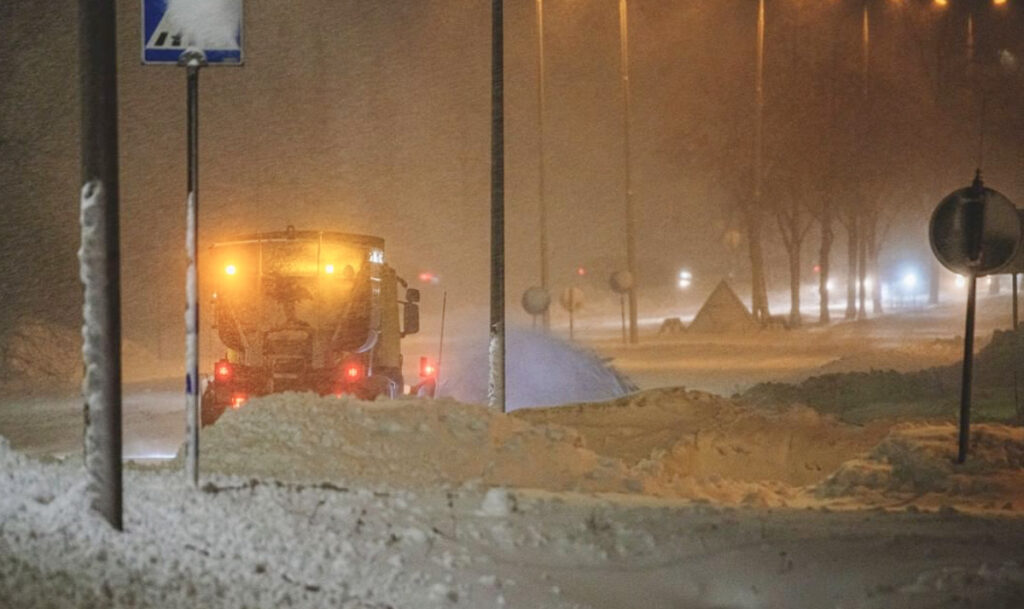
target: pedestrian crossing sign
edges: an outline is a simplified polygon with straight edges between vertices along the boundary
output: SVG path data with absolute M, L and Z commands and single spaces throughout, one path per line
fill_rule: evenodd
M 243 61 L 242 28 L 243 0 L 141 0 L 142 60 L 142 64 L 166 64 L 177 65 L 185 50 L 195 49 L 203 51 L 207 65 L 241 65 Z

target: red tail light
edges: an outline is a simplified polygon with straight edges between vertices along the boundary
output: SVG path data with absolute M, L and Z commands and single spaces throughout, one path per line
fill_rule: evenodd
M 425 356 L 421 356 L 419 372 L 420 377 L 425 379 L 434 378 L 437 373 L 437 365 Z
M 237 409 L 241 407 L 247 400 L 247 394 L 237 393 L 232 395 L 231 400 L 231 406 L 233 409 Z
M 232 379 L 234 370 L 233 365 L 226 360 L 221 360 L 216 363 L 214 367 L 215 379 L 220 382 L 226 382 Z
M 343 380 L 348 383 L 359 381 L 364 375 L 364 370 L 363 365 L 359 362 L 348 362 L 343 365 L 342 372 Z

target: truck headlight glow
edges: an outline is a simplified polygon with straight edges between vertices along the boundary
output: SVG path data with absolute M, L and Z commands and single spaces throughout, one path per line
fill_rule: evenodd
M 232 276 L 236 274 L 237 270 L 236 266 L 232 264 L 228 264 L 227 266 L 226 264 L 224 271 L 227 275 L 231 275 Z

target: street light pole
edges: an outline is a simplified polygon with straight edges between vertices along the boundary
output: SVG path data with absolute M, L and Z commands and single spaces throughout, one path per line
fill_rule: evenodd
M 868 3 L 864 2 L 863 8 L 862 25 L 862 42 L 863 54 L 862 77 L 862 95 L 866 98 L 868 94 L 868 87 L 870 63 L 870 20 Z
M 543 0 L 537 0 L 538 70 L 538 103 L 538 183 L 539 221 L 540 275 L 541 287 L 550 293 L 547 230 L 547 213 L 545 195 L 545 69 L 544 42 L 544 23 Z M 545 332 L 550 332 L 550 309 L 545 309 L 542 315 L 543 328 Z
M 638 321 L 636 288 L 639 278 L 636 267 L 634 212 L 632 198 L 630 141 L 630 98 L 629 75 L 628 30 L 628 11 L 627 0 L 619 0 L 621 77 L 624 105 L 623 126 L 624 161 L 625 169 L 625 223 L 627 267 L 633 279 L 633 283 L 628 292 L 629 310 L 629 343 L 638 344 Z

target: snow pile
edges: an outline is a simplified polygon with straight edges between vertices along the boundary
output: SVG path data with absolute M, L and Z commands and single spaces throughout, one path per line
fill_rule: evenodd
M 621 396 L 635 390 L 635 386 L 593 352 L 553 336 L 510 327 L 506 334 L 506 403 L 509 410 L 528 407 L 605 400 Z M 457 346 L 446 352 L 443 372 L 438 394 L 468 403 L 487 403 L 488 362 L 487 343 L 481 342 L 463 346 Z
M 893 348 L 878 348 L 865 351 L 855 351 L 841 355 L 834 360 L 818 368 L 817 374 L 845 373 L 872 370 L 893 370 L 899 372 L 911 372 L 931 367 L 946 366 L 958 361 L 963 356 L 963 347 L 962 338 L 954 339 L 938 339 L 916 342 L 908 341 Z
M 882 356 L 868 372 L 834 373 L 811 377 L 798 384 L 760 383 L 741 395 L 745 402 L 756 404 L 805 404 L 824 412 L 836 414 L 846 420 L 857 422 L 886 417 L 932 417 L 954 414 L 960 388 L 962 364 L 958 363 L 909 372 L 897 372 L 888 358 Z M 975 410 L 991 418 L 1005 419 L 1014 416 L 1013 391 L 1016 367 L 1017 382 L 1024 383 L 1024 327 L 1017 331 L 995 331 L 991 340 L 975 357 L 974 374 L 976 393 Z M 937 343 L 936 350 L 941 351 L 948 347 L 948 343 Z
M 116 533 L 85 507 L 84 474 L 78 464 L 41 464 L 16 454 L 0 441 L 0 607 L 154 608 L 229 607 L 379 609 L 387 608 L 500 607 L 513 597 L 518 606 L 571 608 L 545 587 L 520 591 L 488 558 L 472 552 L 467 543 L 452 540 L 454 519 L 434 497 L 426 501 L 404 492 L 376 493 L 328 486 L 304 487 L 208 476 L 202 492 L 187 485 L 181 472 L 126 471 L 125 533 Z M 462 530 L 483 540 L 492 523 L 474 526 L 469 516 Z M 508 536 L 519 544 L 519 533 Z
M 334 484 L 298 485 L 263 479 L 204 475 L 201 491 L 188 486 L 181 471 L 127 470 L 125 533 L 116 533 L 84 508 L 83 473 L 78 463 L 43 464 L 12 452 L 0 443 L 0 607 L 167 609 L 203 607 L 247 608 L 434 609 L 446 608 L 619 609 L 623 607 L 785 607 L 789 609 L 849 608 L 1018 607 L 1024 593 L 1024 572 L 1018 559 L 1024 538 L 1024 520 L 948 513 L 856 512 L 730 508 L 624 497 L 461 488 L 444 491 L 375 490 Z
M 356 481 L 371 485 L 384 484 L 413 488 L 459 486 L 465 483 L 560 490 L 624 492 L 637 486 L 617 459 L 604 458 L 585 448 L 579 434 L 562 427 L 531 424 L 479 406 L 462 404 L 448 399 L 363 402 L 352 399 L 289 393 L 254 399 L 238 411 L 229 411 L 203 433 L 201 455 L 204 470 L 227 474 L 267 477 L 295 482 Z
M 731 504 L 742 503 L 781 505 L 796 500 L 802 487 L 818 483 L 845 461 L 869 450 L 886 432 L 883 426 L 856 427 L 844 424 L 806 408 L 750 408 L 713 395 L 679 388 L 647 391 L 608 403 L 519 411 L 513 416 L 538 424 L 555 424 L 573 428 L 591 449 L 605 457 L 620 458 L 643 483 L 646 494 L 707 499 Z
M 903 609 L 959 609 L 963 607 L 1012 608 L 1024 606 L 1024 572 L 1019 563 L 1008 561 L 997 565 L 983 563 L 978 566 L 966 567 L 958 565 L 932 569 L 920 574 L 913 582 L 899 587 L 892 592 L 899 595 L 899 606 Z M 893 606 L 891 597 L 883 596 L 862 604 L 862 609 L 888 609 Z
M 970 449 L 966 464 L 955 464 L 957 448 L 957 428 L 950 424 L 904 424 L 897 427 L 864 458 L 848 461 L 818 487 L 818 495 L 827 498 L 856 498 L 858 503 L 885 504 L 900 501 L 926 507 L 959 506 L 978 509 L 1017 510 L 1024 508 L 1024 429 L 992 424 L 975 425 L 972 429 Z
M 787 505 L 806 501 L 807 488 L 821 481 L 843 463 L 868 452 L 886 432 L 887 427 L 853 427 L 805 408 L 754 409 L 705 393 L 671 389 L 648 391 L 613 402 L 519 411 L 509 416 L 447 399 L 362 402 L 346 398 L 320 397 L 307 394 L 282 394 L 253 400 L 238 411 L 231 411 L 202 433 L 203 470 L 222 474 L 264 477 L 304 483 L 328 481 L 409 488 L 476 486 L 626 493 L 709 500 L 730 504 Z

